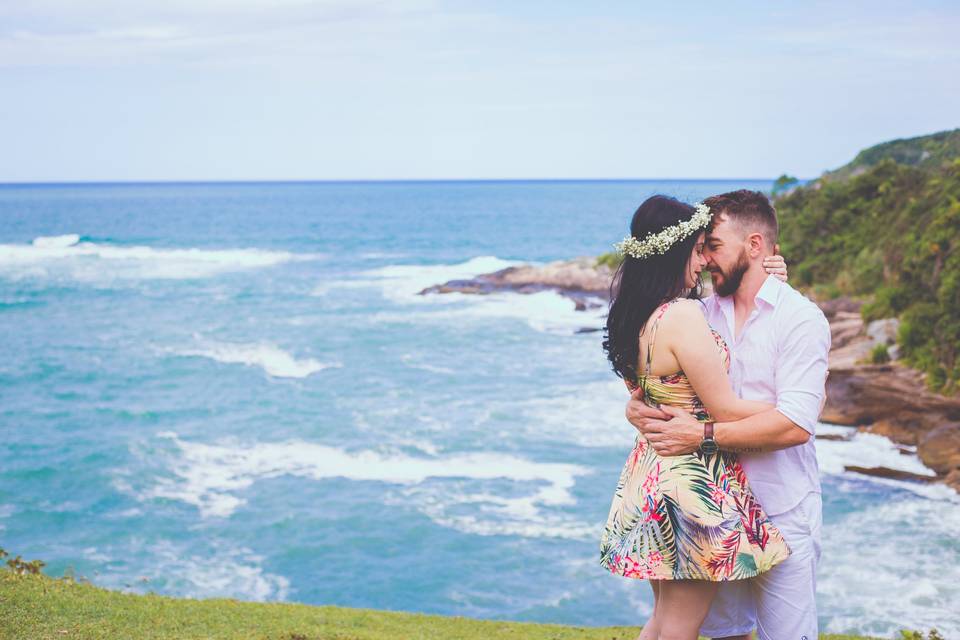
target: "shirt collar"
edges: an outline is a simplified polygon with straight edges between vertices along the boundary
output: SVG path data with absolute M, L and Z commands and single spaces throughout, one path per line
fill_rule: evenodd
M 779 297 L 782 281 L 771 274 L 769 274 L 757 294 L 754 300 L 762 300 L 772 307 L 775 307 Z
M 783 282 L 771 274 L 769 274 L 761 287 L 755 297 L 755 301 L 762 301 L 772 308 L 776 306 Z M 715 296 L 717 301 L 732 308 L 733 306 L 733 295 L 721 297 Z

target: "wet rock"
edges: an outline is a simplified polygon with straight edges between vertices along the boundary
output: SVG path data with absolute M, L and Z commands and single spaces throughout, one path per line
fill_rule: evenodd
M 945 421 L 920 437 L 917 446 L 917 452 L 927 466 L 941 474 L 946 475 L 956 470 L 960 470 L 960 422 L 949 422 Z
M 846 367 L 834 367 L 831 353 L 831 367 L 827 382 L 827 398 L 821 420 L 829 423 L 859 426 L 864 430 L 884 436 L 899 444 L 916 446 L 918 456 L 924 464 L 935 471 L 941 480 L 960 491 L 960 475 L 953 472 L 960 469 L 960 398 L 948 397 L 930 392 L 925 386 L 923 374 L 898 363 L 879 365 L 854 364 Z
M 470 294 L 485 294 L 504 291 L 526 294 L 547 290 L 555 291 L 573 300 L 577 310 L 583 311 L 589 309 L 602 307 L 608 298 L 613 272 L 607 265 L 597 265 L 595 258 L 581 257 L 572 260 L 551 262 L 545 265 L 523 265 L 510 267 L 488 274 L 483 274 L 469 280 L 455 280 L 423 289 L 420 294 L 460 292 Z
M 844 470 L 877 477 L 899 480 L 928 483 L 936 482 L 939 479 L 935 476 L 928 476 L 900 470 L 896 470 L 883 467 L 863 467 L 852 465 L 845 465 Z

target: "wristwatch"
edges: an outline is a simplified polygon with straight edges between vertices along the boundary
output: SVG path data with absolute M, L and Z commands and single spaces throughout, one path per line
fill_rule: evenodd
M 714 455 L 719 449 L 718 445 L 714 439 L 714 421 L 708 421 L 704 423 L 704 436 L 699 447 L 700 452 L 706 455 Z

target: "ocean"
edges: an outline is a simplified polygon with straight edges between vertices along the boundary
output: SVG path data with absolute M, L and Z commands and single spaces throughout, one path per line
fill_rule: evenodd
M 642 624 L 653 604 L 647 583 L 608 574 L 599 564 L 599 536 L 635 432 L 623 417 L 626 388 L 612 373 L 601 347 L 601 328 L 604 309 L 574 311 L 574 303 L 552 292 L 418 295 L 427 286 L 519 264 L 601 254 L 624 236 L 636 205 L 655 192 L 690 200 L 741 187 L 769 190 L 771 180 L 675 181 L 60 184 L 0 186 L 0 548 L 47 562 L 48 575 L 72 571 L 99 585 L 131 592 L 336 605 L 582 625 Z M 949 637 L 960 633 L 955 606 L 960 597 L 960 500 L 944 488 L 845 473 L 843 465 L 886 466 L 930 474 L 915 456 L 872 434 L 857 434 L 849 441 L 817 441 L 825 509 L 818 599 L 822 630 L 893 636 L 898 628 L 938 628 Z M 848 433 L 845 428 L 822 424 L 821 433 Z

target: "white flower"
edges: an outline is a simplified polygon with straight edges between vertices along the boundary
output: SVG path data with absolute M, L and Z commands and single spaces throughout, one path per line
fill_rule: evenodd
M 641 241 L 631 235 L 626 237 L 620 242 L 613 245 L 618 252 L 640 259 L 656 254 L 663 254 L 674 244 L 709 224 L 712 215 L 708 207 L 701 203 L 696 203 L 694 214 L 691 219 L 666 228 L 656 234 L 650 233 Z

